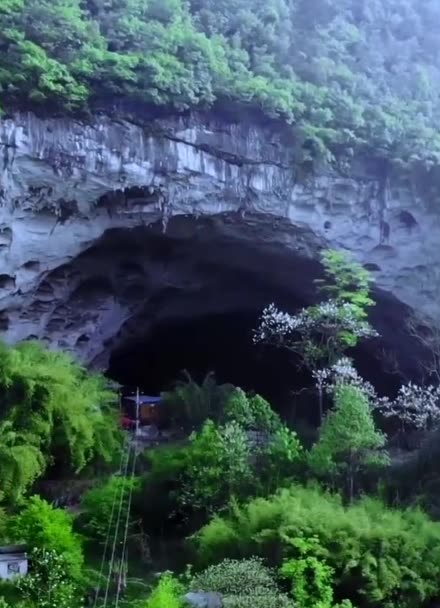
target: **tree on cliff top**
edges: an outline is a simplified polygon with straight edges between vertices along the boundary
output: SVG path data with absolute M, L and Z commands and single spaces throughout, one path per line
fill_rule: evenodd
M 11 107 L 24 104 L 52 109 L 84 110 L 99 99 L 127 98 L 134 101 L 179 109 L 210 106 L 218 100 L 230 100 L 245 106 L 258 108 L 270 117 L 279 117 L 295 125 L 298 158 L 328 150 L 351 153 L 356 147 L 405 162 L 418 161 L 436 163 L 440 155 L 440 136 L 436 127 L 440 117 L 440 73 L 439 64 L 440 6 L 433 0 L 372 0 L 366 3 L 355 0 L 193 0 L 15 0 L 2 0 L 0 8 L 0 100 Z

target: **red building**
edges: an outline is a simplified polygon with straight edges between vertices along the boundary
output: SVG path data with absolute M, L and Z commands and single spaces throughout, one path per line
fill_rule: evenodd
M 163 401 L 161 396 L 151 396 L 139 394 L 140 395 L 126 396 L 122 397 L 122 426 L 128 429 L 135 428 L 136 424 L 137 414 L 139 417 L 139 422 L 140 426 L 152 425 L 159 426 L 164 422 L 163 415 Z

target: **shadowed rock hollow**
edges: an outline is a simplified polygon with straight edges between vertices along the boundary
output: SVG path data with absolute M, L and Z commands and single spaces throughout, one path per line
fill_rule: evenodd
M 0 144 L 2 148 L 0 227 L 0 321 L 4 339 L 13 342 L 34 337 L 77 354 L 85 362 L 105 369 L 113 352 L 113 367 L 138 349 L 134 345 L 158 339 L 165 329 L 178 336 L 183 323 L 209 335 L 209 321 L 229 318 L 233 328 L 240 318 L 251 328 L 262 308 L 272 301 L 291 312 L 313 301 L 313 280 L 319 272 L 318 253 L 324 247 L 344 247 L 376 276 L 378 304 L 374 312 L 375 324 L 384 336 L 380 346 L 397 352 L 403 371 L 412 375 L 416 367 L 414 348 L 402 328 L 408 305 L 431 312 L 440 283 L 439 215 L 432 210 L 433 199 L 414 182 L 395 174 L 384 178 L 379 166 L 371 161 L 342 158 L 336 166 L 318 171 L 293 163 L 291 137 L 273 124 L 232 123 L 212 116 L 192 116 L 176 119 L 117 121 L 101 115 L 88 123 L 62 119 L 40 119 L 28 113 L 0 121 Z M 370 371 L 379 353 L 378 344 L 363 347 Z M 178 356 L 184 368 L 194 342 L 186 337 L 187 351 Z M 234 350 L 232 329 L 229 348 Z

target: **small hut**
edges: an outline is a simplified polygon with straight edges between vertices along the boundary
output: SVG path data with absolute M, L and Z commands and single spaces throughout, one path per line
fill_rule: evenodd
M 11 545 L 7 546 L 0 546 L 0 580 L 10 580 L 16 577 L 26 575 L 28 571 L 28 566 L 27 547 L 24 545 Z
M 122 407 L 125 417 L 136 422 L 137 416 L 137 409 L 139 413 L 139 422 L 141 426 L 152 425 L 159 426 L 164 422 L 163 415 L 163 401 L 162 397 L 139 394 L 140 395 L 126 396 L 122 398 Z

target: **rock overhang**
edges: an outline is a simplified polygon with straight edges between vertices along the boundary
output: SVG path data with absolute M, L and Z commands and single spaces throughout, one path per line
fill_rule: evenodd
M 137 123 L 98 115 L 87 123 L 70 119 L 43 119 L 27 113 L 0 121 L 0 143 L 2 150 L 0 229 L 0 319 L 4 337 L 11 342 L 34 337 L 76 353 L 86 361 L 104 360 L 113 341 L 129 335 L 127 328 L 134 320 L 133 305 L 143 312 L 139 318 L 148 319 L 152 302 L 162 299 L 161 314 L 179 314 L 191 307 L 182 295 L 195 292 L 227 293 L 230 284 L 229 306 L 245 305 L 245 290 L 264 305 L 270 294 L 297 304 L 310 298 L 312 273 L 309 269 L 323 247 L 339 247 L 350 252 L 374 274 L 379 289 L 392 294 L 394 310 L 405 310 L 401 303 L 436 314 L 436 294 L 440 289 L 439 214 L 430 211 L 418 192 L 400 179 L 383 182 L 381 173 L 353 162 L 352 171 L 331 169 L 305 174 L 295 165 L 288 136 L 268 125 L 226 122 L 211 116 L 182 117 Z M 181 253 L 166 261 L 173 247 Z M 119 267 L 117 280 L 112 265 Z M 147 245 L 134 251 L 139 242 Z M 154 258 L 152 250 L 163 251 Z

